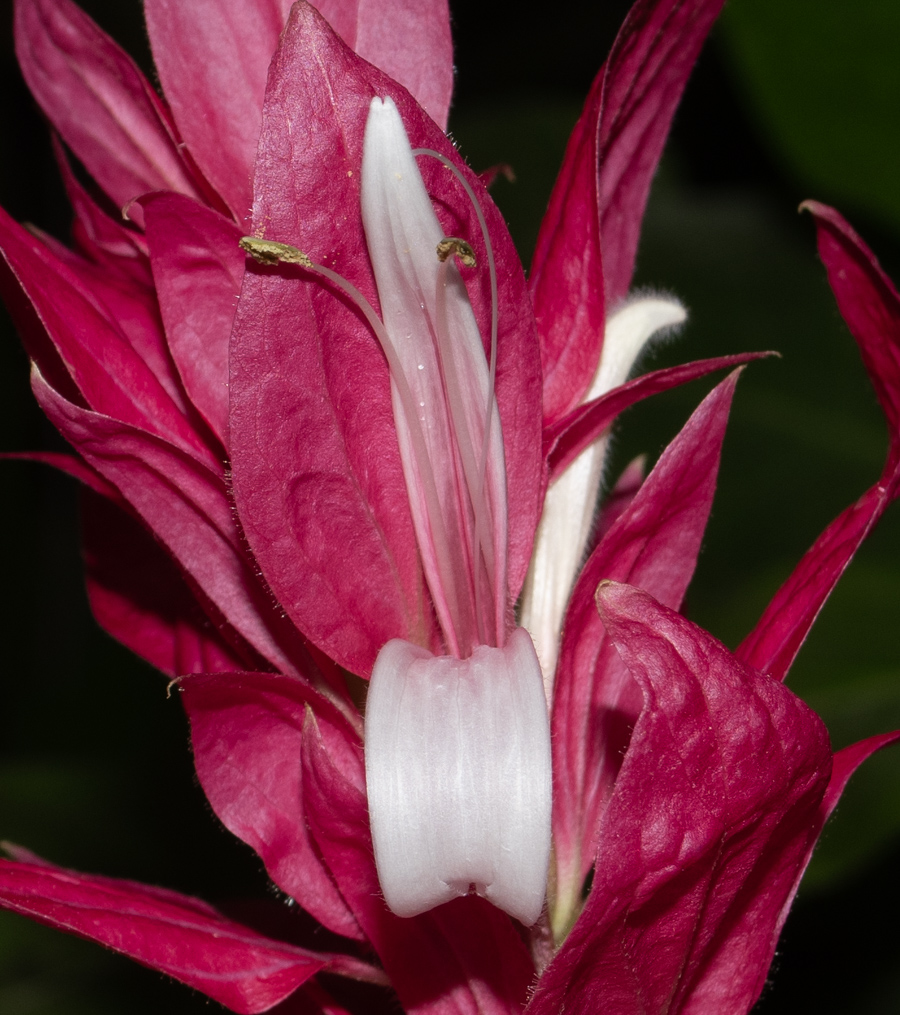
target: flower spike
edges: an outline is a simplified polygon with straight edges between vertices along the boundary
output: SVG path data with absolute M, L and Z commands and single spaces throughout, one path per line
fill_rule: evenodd
M 722 0 L 635 0 L 572 136 L 526 278 L 501 214 L 444 131 L 453 75 L 447 0 L 144 0 L 160 93 L 73 0 L 15 0 L 16 45 L 25 78 L 58 133 L 57 155 L 76 214 L 73 249 L 0 213 L 0 283 L 24 334 L 38 403 L 74 451 L 34 456 L 85 484 L 84 543 L 90 604 L 102 627 L 168 675 L 189 717 L 196 775 L 221 824 L 255 851 L 296 912 L 263 903 L 247 928 L 188 895 L 58 868 L 15 846 L 0 863 L 0 907 L 107 945 L 245 1015 L 272 1010 L 340 1015 L 391 1009 L 414 1015 L 745 1015 L 758 999 L 791 901 L 816 840 L 853 771 L 900 732 L 867 738 L 833 755 L 822 722 L 779 681 L 852 554 L 900 491 L 900 296 L 860 238 L 835 210 L 809 202 L 829 280 L 887 415 L 892 442 L 882 477 L 823 533 L 735 655 L 679 613 L 707 525 L 737 370 L 706 398 L 648 475 L 632 465 L 595 516 L 610 429 L 623 410 L 648 396 L 768 353 L 696 361 L 627 380 L 645 342 L 686 316 L 674 299 L 629 292 L 647 194 L 681 93 Z M 72 155 L 96 184 L 73 178 Z

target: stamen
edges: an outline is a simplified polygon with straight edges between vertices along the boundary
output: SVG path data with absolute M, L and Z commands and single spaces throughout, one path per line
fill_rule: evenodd
M 436 249 L 438 258 L 441 263 L 445 262 L 452 254 L 456 254 L 466 267 L 476 267 L 477 263 L 473 249 L 467 241 L 456 237 L 446 237 L 439 242 Z
M 249 236 L 244 236 L 239 241 L 239 246 L 261 264 L 272 266 L 280 263 L 297 264 L 309 269 L 314 268 L 311 259 L 304 253 L 298 249 L 288 244 Z
M 497 341 L 498 337 L 498 322 L 499 316 L 497 275 L 494 254 L 485 218 L 480 204 L 471 186 L 455 165 L 445 156 L 431 149 L 421 148 L 411 150 L 414 156 L 425 155 L 436 159 L 455 176 L 465 190 L 478 219 L 488 259 L 491 293 L 491 339 L 489 363 L 490 379 L 490 398 L 488 408 L 489 415 L 492 409 L 495 386 Z
M 474 524 L 470 552 L 476 620 L 481 644 L 490 644 L 496 636 L 498 645 L 503 645 L 503 619 L 495 616 L 496 635 L 485 628 L 485 596 L 490 597 L 495 578 L 494 555 L 487 508 L 483 494 L 485 461 L 477 457 L 462 400 L 463 383 L 458 372 L 447 321 L 446 296 L 448 285 L 448 258 L 452 245 L 447 251 L 447 257 L 441 257 L 441 245 L 462 242 L 453 239 L 443 241 L 438 246 L 439 267 L 435 286 L 435 336 L 444 382 L 444 390 L 457 434 L 457 446 L 471 506 Z M 489 434 L 491 419 L 489 415 L 485 422 L 485 435 Z M 482 452 L 486 443 L 482 439 Z
M 485 364 L 484 347 L 454 256 L 470 269 L 478 263 L 472 245 L 462 238 L 442 235 L 432 204 L 417 170 L 397 110 L 389 100 L 373 100 L 364 149 L 362 200 L 363 221 L 381 304 L 381 318 L 353 284 L 288 243 L 244 236 L 240 247 L 262 265 L 290 264 L 324 277 L 353 301 L 372 328 L 386 356 L 392 380 L 399 441 L 423 563 L 448 651 L 465 659 L 476 645 L 504 646 L 507 626 L 505 464 L 495 389 L 498 320 L 496 267 L 484 215 L 470 184 L 445 157 L 426 149 L 459 179 L 479 219 L 490 271 L 492 331 L 489 362 Z M 426 253 L 429 247 L 438 255 L 429 268 Z
M 353 284 L 333 270 L 313 262 L 309 256 L 297 248 L 285 243 L 244 236 L 239 242 L 240 247 L 262 264 L 272 266 L 282 263 L 296 265 L 326 278 L 346 294 L 362 313 L 375 334 L 387 359 L 391 378 L 404 409 L 414 454 L 418 464 L 423 491 L 430 514 L 435 555 L 442 561 L 448 584 L 453 582 L 451 542 L 443 525 L 438 491 L 414 396 L 403 371 L 399 355 L 383 323 L 369 302 Z M 460 592 L 451 584 L 447 591 L 448 597 L 455 603 Z M 458 652 L 458 646 L 452 645 L 453 649 Z
M 491 420 L 495 404 L 496 367 L 499 321 L 498 288 L 495 259 L 489 233 L 483 211 L 472 187 L 455 165 L 445 156 L 431 149 L 412 149 L 413 156 L 425 155 L 436 159 L 455 176 L 464 189 L 478 219 L 488 260 L 491 295 L 491 331 L 488 391 L 486 409 L 486 421 Z M 478 470 L 474 475 L 466 468 L 467 481 L 475 510 L 476 541 L 484 551 L 484 558 L 489 580 L 492 586 L 496 576 L 493 565 L 493 554 L 488 547 L 490 543 L 490 530 L 484 509 L 484 487 L 491 436 L 491 425 L 486 425 L 484 432 Z M 443 264 L 453 251 L 457 253 L 465 266 L 474 267 L 476 258 L 470 244 L 457 238 L 449 237 L 439 242 L 437 250 L 439 260 Z M 456 249 L 456 244 L 464 245 L 467 255 L 471 255 L 471 262 Z M 497 627 L 502 644 L 503 620 L 498 616 Z M 473 547 L 474 560 L 479 558 L 478 549 Z M 439 288 L 444 284 L 443 273 L 439 277 Z M 479 587 L 476 583 L 476 598 Z

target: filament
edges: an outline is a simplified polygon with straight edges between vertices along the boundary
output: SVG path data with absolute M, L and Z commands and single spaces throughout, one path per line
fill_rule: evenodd
M 489 587 L 493 584 L 494 570 L 494 554 L 484 496 L 484 462 L 479 462 L 473 443 L 462 398 L 462 383 L 457 370 L 447 326 L 446 297 L 448 262 L 442 259 L 439 264 L 436 280 L 435 309 L 435 333 L 442 372 L 443 385 L 457 436 L 457 447 L 472 510 L 474 525 L 473 544 L 470 548 L 476 621 L 481 644 L 490 644 L 491 632 L 484 630 L 485 612 L 483 608 L 484 591 L 481 576 L 483 570 L 487 572 Z M 490 425 L 490 417 L 485 420 L 486 427 Z
M 433 542 L 445 581 L 451 585 L 446 591 L 450 600 L 452 613 L 458 615 L 459 597 L 456 572 L 452 565 L 453 558 L 441 511 L 440 500 L 432 466 L 421 427 L 416 401 L 402 368 L 400 358 L 383 323 L 369 302 L 356 286 L 333 270 L 315 263 L 304 253 L 289 245 L 244 236 L 238 244 L 260 263 L 271 266 L 280 263 L 292 264 L 304 270 L 323 276 L 345 293 L 362 313 L 375 334 L 387 359 L 390 375 L 402 404 L 419 470 L 423 493 L 427 503 Z M 461 653 L 453 623 L 442 623 L 449 650 L 458 657 Z
M 495 404 L 496 370 L 499 321 L 498 286 L 494 253 L 483 211 L 472 187 L 449 158 L 431 149 L 419 148 L 412 151 L 413 156 L 425 155 L 436 159 L 455 176 L 465 190 L 478 220 L 487 256 L 491 291 L 491 328 L 488 390 L 484 431 L 476 481 L 472 483 L 467 469 L 467 479 L 475 517 L 476 538 L 484 553 L 479 555 L 477 546 L 473 548 L 476 558 L 483 557 L 490 585 L 497 590 L 496 619 L 498 645 L 503 643 L 504 622 L 502 612 L 504 593 L 495 583 L 496 573 L 494 562 L 493 545 L 484 508 L 484 491 L 491 432 L 491 419 Z M 447 238 L 437 250 L 442 264 L 451 250 L 442 248 L 447 242 L 460 243 L 454 238 Z M 438 289 L 444 288 L 445 270 L 441 269 L 438 276 Z M 442 309 L 446 304 L 441 294 L 438 295 L 439 318 L 443 317 Z M 466 266 L 472 266 L 467 257 L 457 249 L 456 252 Z M 476 581 L 476 601 L 478 601 L 480 583 Z
M 453 584 L 448 591 L 453 603 L 453 613 L 459 615 L 459 591 L 456 585 L 456 572 L 452 565 L 452 556 L 443 520 L 437 487 L 420 422 L 417 404 L 402 368 L 401 361 L 384 325 L 368 301 L 356 287 L 342 276 L 327 267 L 312 263 L 307 269 L 324 276 L 348 295 L 362 312 L 375 333 L 382 347 L 406 417 L 419 469 L 420 478 L 428 507 L 429 520 L 436 554 L 440 559 L 444 580 Z M 446 624 L 445 635 L 450 643 L 449 647 L 456 656 L 461 655 L 453 624 Z

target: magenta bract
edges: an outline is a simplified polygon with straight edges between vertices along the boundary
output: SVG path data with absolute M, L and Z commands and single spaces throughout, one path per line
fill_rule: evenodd
M 676 107 L 706 35 L 722 7 L 722 0 L 638 0 L 629 14 L 609 56 L 595 80 L 580 119 L 573 131 L 537 242 L 530 281 L 541 338 L 545 423 L 554 423 L 582 399 L 599 361 L 605 315 L 628 294 L 642 219 L 650 187 Z
M 367 805 L 360 691 L 385 643 L 399 638 L 435 656 L 451 654 L 424 568 L 392 409 L 391 370 L 363 310 L 341 289 L 304 267 L 303 256 L 337 273 L 379 312 L 381 307 L 360 205 L 363 138 L 372 98 L 392 101 L 412 145 L 438 154 L 417 163 L 441 229 L 468 242 L 482 265 L 488 248 L 461 179 L 476 193 L 498 269 L 495 305 L 487 271 L 466 272 L 463 284 L 489 360 L 492 311 L 497 310 L 496 390 L 507 494 L 507 580 L 495 593 L 495 641 L 510 633 L 546 491 L 635 401 L 713 371 L 750 362 L 757 354 L 697 362 L 639 377 L 587 403 L 610 314 L 628 296 L 643 209 L 675 108 L 721 0 L 639 0 L 624 24 L 572 136 L 527 281 L 499 211 L 444 133 L 453 73 L 447 2 L 300 0 L 147 0 L 144 8 L 164 99 L 113 41 L 69 0 L 16 0 L 16 47 L 26 80 L 58 134 L 57 155 L 74 211 L 73 250 L 0 216 L 1 281 L 32 361 L 37 401 L 75 451 L 40 457 L 84 482 L 84 540 L 89 600 L 101 625 L 176 682 L 190 720 L 197 776 L 220 822 L 257 852 L 274 882 L 342 944 L 322 955 L 258 935 L 200 902 L 164 890 L 64 871 L 14 847 L 0 866 L 0 905 L 119 950 L 240 1012 L 263 1012 L 292 995 L 302 1011 L 343 1012 L 316 977 L 320 971 L 391 986 L 406 1011 L 450 1015 L 576 1012 L 744 1015 L 761 992 L 784 919 L 818 834 L 857 765 L 900 735 L 884 733 L 832 755 L 821 721 L 781 683 L 833 585 L 900 486 L 900 297 L 867 248 L 835 210 L 810 203 L 829 280 L 887 415 L 892 441 L 883 477 L 820 536 L 735 654 L 679 614 L 710 512 L 736 371 L 711 391 L 647 477 L 633 464 L 607 501 L 568 599 L 552 690 L 554 856 L 546 909 L 531 932 L 481 898 L 465 897 L 405 920 L 380 897 Z M 302 255 L 259 265 L 237 245 L 245 237 Z M 89 171 L 101 193 L 86 191 L 69 165 L 70 153 Z
M 325 957 L 265 938 L 229 920 L 202 901 L 127 881 L 76 874 L 43 862 L 26 853 L 20 861 L 0 860 L 0 902 L 5 908 L 102 943 L 191 986 L 241 1014 L 267 1011 L 328 963 Z
M 533 1011 L 568 1011 L 741 1012 L 749 1010 L 762 989 L 789 898 L 806 861 L 816 814 L 831 775 L 831 753 L 825 728 L 814 713 L 782 685 L 740 663 L 713 638 L 642 591 L 605 581 L 598 588 L 597 601 L 604 628 L 644 699 L 629 747 L 599 826 L 593 888 L 582 916 L 545 974 L 531 1007 Z
M 429 640 L 432 636 L 391 409 L 388 368 L 360 314 L 314 277 L 284 284 L 289 273 L 251 267 L 247 273 L 231 340 L 231 453 L 235 498 L 248 540 L 275 594 L 301 630 L 347 669 L 367 675 L 381 646 L 393 637 Z M 291 244 L 350 280 L 376 308 L 377 295 L 358 208 L 363 131 L 371 99 L 377 94 L 395 99 L 413 146 L 433 149 L 453 160 L 476 187 L 478 183 L 449 142 L 404 91 L 346 49 L 311 7 L 294 7 L 270 76 L 257 166 L 254 220 L 270 239 Z M 514 600 L 524 577 L 539 509 L 540 459 L 540 373 L 537 337 L 523 274 L 498 211 L 486 201 L 488 224 L 498 263 L 500 321 L 496 387 L 506 453 L 509 518 L 509 587 Z M 430 191 L 447 211 L 446 233 L 468 237 L 485 264 L 477 222 L 463 190 L 440 165 L 421 166 Z M 483 335 L 490 335 L 490 291 L 484 278 L 468 291 Z M 298 114 L 305 107 L 303 144 L 295 143 L 291 126 Z M 304 58 L 309 46 L 321 55 L 315 63 Z M 342 152 L 339 168 L 327 155 Z M 365 415 L 352 410 L 365 403 Z
M 737 375 L 733 374 L 704 401 L 591 555 L 573 590 L 562 640 L 553 710 L 555 806 L 556 912 L 551 915 L 557 934 L 566 930 L 581 906 L 581 888 L 595 860 L 600 820 L 618 776 L 622 758 L 641 708 L 641 691 L 610 640 L 593 599 L 600 580 L 626 581 L 650 592 L 667 607 L 678 609 L 693 573 L 714 493 L 722 442 Z
M 738 649 L 739 657 L 783 680 L 817 615 L 859 546 L 900 491 L 900 296 L 869 249 L 837 211 L 816 202 L 807 202 L 803 207 L 814 215 L 817 227 L 819 252 L 839 308 L 858 345 L 864 363 L 883 410 L 889 428 L 889 450 L 884 469 L 877 483 L 836 519 L 819 538 L 771 602 L 756 627 Z

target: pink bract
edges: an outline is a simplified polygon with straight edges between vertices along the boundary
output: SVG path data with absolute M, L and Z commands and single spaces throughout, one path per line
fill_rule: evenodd
M 830 284 L 868 370 L 890 427 L 890 449 L 882 478 L 823 532 L 735 654 L 680 614 L 712 505 L 724 433 L 741 366 L 759 354 L 722 357 L 644 375 L 584 404 L 601 356 L 605 320 L 629 292 L 644 205 L 678 100 L 722 0 L 638 0 L 622 28 L 571 137 L 527 280 L 499 210 L 444 133 L 454 71 L 446 0 L 192 0 L 145 0 L 149 36 L 164 96 L 72 0 L 15 0 L 17 53 L 28 85 L 58 134 L 57 153 L 75 217 L 72 250 L 0 214 L 1 281 L 32 361 L 34 396 L 74 451 L 42 458 L 84 483 L 84 547 L 90 604 L 103 628 L 179 683 L 200 783 L 222 824 L 256 851 L 273 881 L 340 944 L 321 954 L 258 934 L 195 899 L 161 889 L 60 869 L 17 847 L 0 864 L 0 905 L 128 954 L 239 1012 L 265 1012 L 294 994 L 305 1011 L 342 1013 L 318 973 L 392 987 L 405 1011 L 438 1015 L 556 1014 L 744 1015 L 760 995 L 789 906 L 823 825 L 856 767 L 900 733 L 877 736 L 833 754 L 822 721 L 782 683 L 816 616 L 859 545 L 900 490 L 900 297 L 860 238 L 835 210 L 809 202 Z M 384 906 L 374 862 L 366 797 L 362 717 L 353 694 L 391 638 L 445 651 L 420 559 L 400 457 L 386 358 L 357 306 L 296 264 L 249 264 L 237 241 L 247 234 L 296 247 L 347 278 L 377 310 L 379 300 L 360 213 L 360 170 L 365 119 L 373 96 L 394 101 L 413 146 L 431 149 L 451 163 L 479 196 L 498 267 L 497 405 L 502 425 L 508 498 L 508 602 L 520 595 L 546 490 L 635 401 L 716 370 L 730 368 L 645 478 L 631 467 L 606 505 L 566 609 L 553 697 L 554 860 L 546 911 L 531 933 L 482 899 L 468 896 L 406 920 Z M 431 158 L 420 167 L 442 228 L 487 254 L 474 209 L 454 176 Z M 481 335 L 490 335 L 491 291 L 485 272 L 465 279 Z M 98 185 L 89 193 L 69 164 L 74 156 Z

